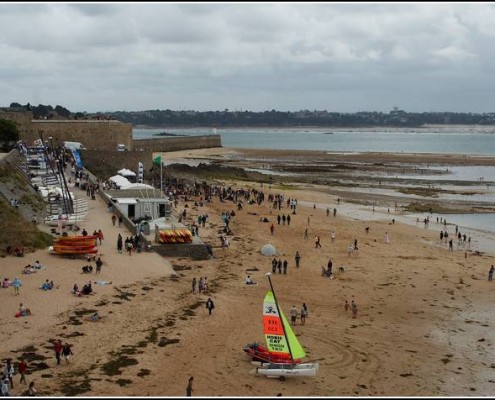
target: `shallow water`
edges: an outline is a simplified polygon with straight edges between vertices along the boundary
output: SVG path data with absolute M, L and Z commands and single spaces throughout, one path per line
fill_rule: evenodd
M 335 130 L 331 128 L 275 128 L 271 129 L 255 128 L 220 128 L 215 131 L 221 136 L 223 146 L 234 148 L 248 148 L 288 150 L 312 150 L 338 152 L 369 152 L 440 153 L 482 155 L 495 155 L 495 135 L 492 127 L 477 131 L 459 127 L 450 129 L 447 133 L 443 128 L 438 130 L 382 128 L 370 129 Z M 189 128 L 185 129 L 167 128 L 167 132 L 181 135 L 196 136 L 212 134 L 213 130 L 209 128 Z M 153 128 L 149 129 L 133 128 L 133 139 L 154 138 L 153 133 L 164 132 L 165 128 Z

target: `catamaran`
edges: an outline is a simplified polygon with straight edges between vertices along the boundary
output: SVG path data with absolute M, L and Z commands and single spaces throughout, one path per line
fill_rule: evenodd
M 299 362 L 306 354 L 294 333 L 284 314 L 278 305 L 270 277 L 271 273 L 266 273 L 271 289 L 265 296 L 263 307 L 263 323 L 265 338 L 268 350 L 272 355 L 276 357 L 290 360 L 290 362 L 252 362 L 257 366 L 256 373 L 270 377 L 277 377 L 282 380 L 287 376 L 316 376 L 319 366 L 318 362 L 304 363 Z

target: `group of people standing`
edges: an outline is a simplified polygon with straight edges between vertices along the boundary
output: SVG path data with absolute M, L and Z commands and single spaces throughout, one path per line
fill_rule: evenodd
M 192 283 L 192 293 L 195 294 L 196 292 L 196 285 L 198 288 L 198 292 L 199 294 L 203 293 L 204 294 L 208 292 L 208 279 L 205 275 L 205 277 L 200 277 L 199 282 L 196 277 L 193 278 Z
M 282 268 L 284 274 L 287 274 L 288 266 L 288 261 L 286 260 L 282 261 L 281 259 L 277 260 L 275 257 L 272 261 L 272 272 L 275 273 L 277 272 L 277 268 L 280 275 L 282 272 Z
M 301 325 L 305 325 L 305 321 L 308 315 L 308 309 L 306 303 L 303 303 L 300 311 L 293 305 L 289 312 L 291 319 L 291 325 L 295 327 L 298 315 L 300 316 L 300 319 Z
M 0 374 L 0 392 L 2 397 L 7 397 L 11 396 L 10 390 L 14 388 L 14 382 L 13 378 L 16 373 L 15 367 L 12 362 L 12 358 L 7 358 L 5 368 Z M 28 366 L 27 362 L 23 359 L 21 359 L 18 365 L 17 370 L 20 375 L 20 383 L 28 384 L 25 376 Z M 34 380 L 29 383 L 28 389 L 21 394 L 21 396 L 36 396 L 37 392 Z

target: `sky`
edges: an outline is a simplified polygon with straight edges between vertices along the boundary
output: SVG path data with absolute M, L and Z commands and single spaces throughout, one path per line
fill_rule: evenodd
M 0 107 L 8 107 L 12 102 L 63 106 L 74 112 L 139 111 L 155 109 L 210 111 L 281 111 L 320 110 L 349 113 L 364 111 L 388 112 L 395 107 L 410 112 L 495 112 L 495 3 L 450 3 L 328 2 L 324 3 L 292 2 L 167 2 L 109 3 L 99 2 L 37 3 L 0 3 Z

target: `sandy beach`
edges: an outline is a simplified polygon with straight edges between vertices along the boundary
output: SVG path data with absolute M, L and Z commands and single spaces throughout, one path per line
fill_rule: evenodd
M 99 251 L 104 262 L 101 274 L 81 274 L 85 259 L 60 258 L 43 249 L 20 257 L 1 258 L 2 277 L 19 278 L 23 284 L 17 297 L 13 288 L 1 288 L 1 359 L 12 358 L 16 364 L 23 355 L 28 359 L 27 383 L 34 380 L 41 396 L 184 396 L 189 377 L 194 375 L 193 396 L 487 396 L 493 394 L 493 346 L 495 339 L 491 309 L 495 299 L 494 283 L 487 281 L 488 270 L 495 261 L 495 254 L 454 244 L 454 252 L 438 238 L 443 226 L 434 221 L 416 226 L 400 222 L 398 211 L 377 206 L 376 213 L 383 218 L 364 222 L 339 214 L 342 207 L 355 207 L 357 215 L 361 206 L 338 202 L 336 196 L 307 186 L 230 182 L 217 182 L 231 188 L 253 189 L 298 200 L 296 215 L 284 203 L 279 211 L 268 200 L 259 205 L 246 202 L 240 212 L 232 201 L 221 202 L 216 198 L 202 206 L 194 206 L 195 196 L 188 203 L 187 221 L 195 221 L 199 215 L 208 214 L 206 226 L 198 230 L 201 239 L 214 245 L 214 259 L 199 261 L 182 258 L 164 258 L 155 253 L 119 254 L 116 249 L 117 234 L 132 235 L 125 227 L 112 226 L 111 215 L 102 199 L 88 200 L 91 209 L 82 227 L 90 232 L 101 229 L 105 237 Z M 271 257 L 262 256 L 259 249 L 268 242 L 277 248 L 277 259 L 288 260 L 288 273 L 271 275 L 279 303 L 286 316 L 293 304 L 299 309 L 304 301 L 310 313 L 304 326 L 299 323 L 293 328 L 310 359 L 319 359 L 318 376 L 289 378 L 285 382 L 251 374 L 253 367 L 241 349 L 247 342 L 262 341 L 262 303 L 269 286 L 265 273 L 271 271 Z M 166 153 L 168 158 L 234 156 L 238 150 L 221 148 Z M 74 358 L 57 366 L 51 340 L 58 338 L 73 345 Z M 230 223 L 229 249 L 220 249 L 221 212 L 235 210 L 236 215 Z M 95 293 L 82 299 L 70 293 L 75 282 L 80 286 L 90 280 L 112 282 L 105 285 L 93 285 Z M 191 293 L 192 279 L 208 276 L 208 294 Z M 20 274 L 24 266 L 37 260 L 46 268 L 34 274 Z M 335 280 L 321 276 L 321 268 L 332 259 Z M 343 308 L 346 299 L 357 303 L 358 313 L 355 319 Z M 19 395 L 27 388 L 16 374 L 11 395 Z M 31 309 L 33 316 L 14 318 L 20 302 Z M 46 292 L 39 288 L 46 279 L 53 280 L 57 288 Z M 290 225 L 277 224 L 277 215 L 291 215 Z M 96 310 L 105 318 L 96 323 L 86 318 Z M 209 296 L 216 304 L 211 316 L 204 305 Z M 348 245 L 356 240 L 359 249 L 349 256 Z M 301 268 L 295 268 L 294 255 L 297 250 L 301 255 Z M 243 283 L 249 273 L 258 284 L 251 286 Z M 181 212 L 187 203 L 181 198 L 174 214 Z M 322 248 L 315 248 L 314 235 L 320 235 Z M 86 193 L 74 188 L 75 197 L 86 197 Z M 336 216 L 326 214 L 326 209 L 337 209 Z M 455 234 L 453 226 L 446 226 L 451 237 Z M 273 221 L 275 227 L 273 236 L 268 228 Z M 336 234 L 335 242 L 331 240 L 332 229 Z M 265 216 L 269 223 L 259 221 Z

